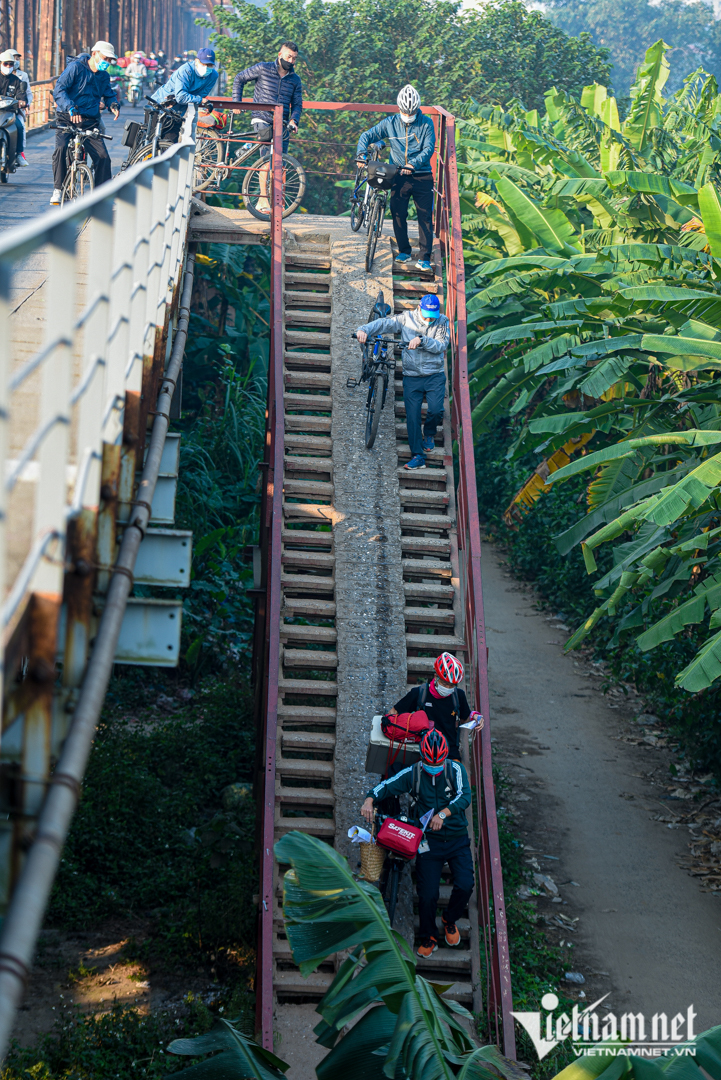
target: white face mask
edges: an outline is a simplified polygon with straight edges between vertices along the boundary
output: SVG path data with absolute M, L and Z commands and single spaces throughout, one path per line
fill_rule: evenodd
M 401 112 L 400 115 L 403 123 L 407 124 L 411 124 L 415 120 L 417 113 L 409 114 Z
M 196 60 L 194 65 L 196 71 L 199 76 L 203 77 L 206 75 L 209 66 L 202 63 Z
M 449 696 L 454 692 L 454 687 L 442 684 L 437 678 L 434 681 L 435 689 L 439 696 L 444 698 Z

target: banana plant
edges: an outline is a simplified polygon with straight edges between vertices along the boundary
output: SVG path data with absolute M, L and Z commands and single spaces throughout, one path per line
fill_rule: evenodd
M 469 365 L 474 433 L 480 436 L 501 414 L 513 419 L 515 438 L 508 457 L 538 453 L 539 466 L 516 495 L 507 514 L 518 521 L 544 490 L 582 471 L 589 475 L 587 513 L 555 540 L 562 553 L 581 543 L 588 572 L 596 574 L 595 547 L 615 540 L 613 569 L 593 584 L 600 601 L 568 644 L 578 646 L 602 618 L 619 618 L 617 632 L 637 634 L 639 647 L 649 649 L 694 625 L 709 625 L 696 657 L 678 676 L 678 685 L 695 692 L 721 676 L 721 624 L 710 583 L 721 569 L 719 466 L 712 443 L 721 421 L 718 381 L 721 368 L 721 131 L 721 98 L 714 78 L 698 71 L 670 101 L 662 96 L 669 69 L 664 41 L 650 47 L 639 69 L 628 116 L 621 124 L 615 100 L 598 84 L 585 88 L 580 103 L 553 89 L 546 94 L 546 115 L 525 112 L 519 101 L 503 109 L 469 105 L 461 133 L 465 251 L 468 270 Z

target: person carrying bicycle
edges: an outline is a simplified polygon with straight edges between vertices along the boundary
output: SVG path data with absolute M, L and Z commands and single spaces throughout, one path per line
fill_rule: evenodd
M 390 142 L 390 161 L 399 168 L 392 185 L 390 204 L 394 231 L 399 253 L 395 262 L 403 264 L 412 261 L 412 250 L 408 235 L 407 221 L 409 200 L 412 194 L 416 206 L 419 235 L 419 258 L 415 266 L 424 273 L 433 273 L 433 268 L 430 259 L 433 240 L 433 177 L 430 163 L 435 149 L 435 131 L 432 120 L 420 112 L 421 99 L 416 89 L 409 84 L 403 87 L 396 98 L 400 112 L 389 116 L 360 136 L 356 150 L 357 165 L 364 167 L 370 143 L 386 140 Z
M 368 822 L 372 822 L 375 806 L 389 796 L 410 795 L 411 813 L 414 825 L 431 810 L 433 814 L 416 858 L 416 879 L 419 907 L 419 945 L 416 954 L 427 959 L 437 950 L 439 937 L 436 920 L 441 874 L 444 864 L 448 863 L 453 879 L 453 887 L 448 905 L 441 915 L 446 946 L 455 947 L 460 944 L 461 936 L 456 924 L 466 907 L 474 887 L 474 872 L 465 810 L 471 803 L 471 789 L 465 768 L 460 761 L 449 761 L 447 740 L 440 731 L 431 730 L 424 737 L 420 746 L 421 760 L 378 784 L 369 791 L 360 812 Z
M 194 59 L 186 62 L 173 71 L 169 79 L 151 95 L 151 99 L 159 104 L 172 97 L 179 108 L 177 111 L 185 114 L 188 104 L 200 105 L 205 102 L 217 83 L 219 75 L 215 66 L 216 60 L 214 49 L 201 48 Z M 162 137 L 172 140 L 178 137 L 182 121 L 174 121 Z
M 450 340 L 450 326 L 448 318 L 441 313 L 438 297 L 434 294 L 427 294 L 417 308 L 404 311 L 399 314 L 375 320 L 357 328 L 356 337 L 362 345 L 369 337 L 400 332 L 402 337 L 403 391 L 410 451 L 411 457 L 404 467 L 412 471 L 426 468 L 425 452 L 434 450 L 436 429 L 443 422 L 446 377 L 445 372 L 445 353 Z M 427 400 L 428 408 L 425 423 L 422 428 L 421 415 L 424 394 Z
M 276 61 L 258 63 L 238 73 L 234 79 L 232 89 L 232 100 L 241 102 L 244 86 L 250 82 L 255 82 L 253 102 L 260 105 L 283 103 L 283 122 L 293 134 L 297 133 L 303 106 L 302 83 L 294 68 L 298 55 L 298 47 L 294 42 L 286 41 L 281 47 Z M 273 131 L 273 112 L 253 110 L 251 123 L 260 141 L 270 145 Z M 282 153 L 287 153 L 289 135 L 284 131 Z M 263 146 L 261 153 L 265 156 L 269 155 L 269 146 Z
M 115 49 L 109 41 L 97 41 L 90 53 L 81 54 L 67 66 L 56 81 L 53 93 L 57 109 L 56 121 L 65 128 L 72 124 L 87 130 L 100 127 L 100 101 L 118 118 L 119 106 L 116 94 L 111 85 L 108 70 L 111 62 L 117 59 Z M 54 188 L 50 201 L 50 205 L 59 205 L 61 201 L 61 191 L 67 168 L 67 148 L 72 136 L 71 132 L 59 127 L 56 131 L 55 146 L 52 159 Z M 111 162 L 103 138 L 88 138 L 87 149 L 94 164 L 94 181 L 96 187 L 111 178 Z

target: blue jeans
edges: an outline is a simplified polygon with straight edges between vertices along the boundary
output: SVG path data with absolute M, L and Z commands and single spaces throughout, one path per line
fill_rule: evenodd
M 442 839 L 442 832 L 437 834 L 428 830 L 425 835 L 429 845 L 429 851 L 416 857 L 416 880 L 419 908 L 419 937 L 423 940 L 433 937 L 439 940 L 436 919 L 441 874 L 444 863 L 448 862 L 452 875 L 453 887 L 448 905 L 443 914 L 449 924 L 454 924 L 462 915 L 474 888 L 474 875 L 469 836 L 465 833 L 448 835 Z
M 421 376 L 405 376 L 403 380 L 403 391 L 409 443 L 412 456 L 424 456 L 421 436 L 434 437 L 438 426 L 443 423 L 445 387 L 446 380 L 445 372 L 441 371 L 431 375 Z M 421 413 L 424 394 L 427 400 L 428 408 L 425 422 L 422 432 Z

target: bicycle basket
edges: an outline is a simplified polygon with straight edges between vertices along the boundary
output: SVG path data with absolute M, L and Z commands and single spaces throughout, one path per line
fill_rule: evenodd
M 386 852 L 375 843 L 360 843 L 361 876 L 368 882 L 373 883 L 379 880 L 385 862 Z
M 398 167 L 391 163 L 372 161 L 367 166 L 369 186 L 377 190 L 386 190 L 390 189 L 398 172 Z

